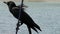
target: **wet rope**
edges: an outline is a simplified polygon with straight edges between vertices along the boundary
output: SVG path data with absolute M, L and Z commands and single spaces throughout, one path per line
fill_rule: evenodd
M 21 12 L 23 8 L 22 9 L 23 5 L 23 1 L 25 0 L 22 0 L 21 3 L 19 11 L 18 21 L 16 29 L 16 34 L 17 34 L 17 33 L 19 29 L 20 23 L 19 25 L 20 21 L 19 19 L 21 19 L 20 16 L 21 16 Z

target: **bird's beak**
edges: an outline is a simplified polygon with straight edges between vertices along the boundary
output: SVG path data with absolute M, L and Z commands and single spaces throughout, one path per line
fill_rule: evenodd
M 6 4 L 8 3 L 6 2 L 2 2 Z

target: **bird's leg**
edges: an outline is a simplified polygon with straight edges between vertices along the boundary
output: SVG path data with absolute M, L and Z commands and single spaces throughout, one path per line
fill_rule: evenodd
M 19 29 L 19 28 L 23 23 L 20 22 L 20 20 L 17 24 L 16 30 L 16 34 L 17 34 L 17 33 Z M 20 23 L 21 23 L 21 24 L 20 25 Z
M 31 32 L 31 28 L 28 26 L 27 25 L 29 33 L 29 34 L 33 34 Z

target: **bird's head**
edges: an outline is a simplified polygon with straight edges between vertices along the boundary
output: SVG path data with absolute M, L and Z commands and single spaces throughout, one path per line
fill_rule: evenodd
M 10 7 L 15 7 L 16 6 L 14 2 L 13 1 L 9 1 L 7 2 L 3 2 L 6 4 Z

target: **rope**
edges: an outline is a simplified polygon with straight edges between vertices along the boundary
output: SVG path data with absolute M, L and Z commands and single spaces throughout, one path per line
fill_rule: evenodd
M 18 21 L 16 29 L 16 34 L 17 34 L 17 33 L 19 29 L 20 23 L 19 25 L 20 21 L 19 19 L 21 19 L 20 16 L 21 16 L 21 12 L 23 8 L 22 9 L 23 5 L 23 1 L 25 0 L 22 0 L 21 3 L 21 5 L 19 10 L 19 14 Z
M 22 0 L 19 12 L 18 22 L 20 21 L 19 18 L 20 20 L 21 10 L 22 12 L 23 2 L 25 0 Z

